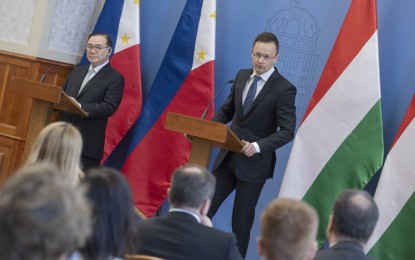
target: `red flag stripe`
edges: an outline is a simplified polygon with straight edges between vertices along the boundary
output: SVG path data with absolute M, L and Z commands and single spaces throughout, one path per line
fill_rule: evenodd
M 351 4 L 342 27 L 337 38 L 319 81 L 302 120 L 304 122 L 310 113 L 338 78 L 357 55 L 370 38 L 377 30 L 376 1 L 372 0 L 353 0 Z

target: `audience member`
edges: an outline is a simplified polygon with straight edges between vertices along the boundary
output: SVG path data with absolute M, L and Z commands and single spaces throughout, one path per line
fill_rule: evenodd
M 207 170 L 196 165 L 188 164 L 180 168 L 176 169 L 172 176 L 171 182 L 171 186 L 168 191 L 168 198 L 170 205 L 170 210 L 167 216 L 139 222 L 139 229 L 140 243 L 138 252 L 142 254 L 155 256 L 167 259 L 211 260 L 220 259 L 241 259 L 236 243 L 236 237 L 232 234 L 214 229 L 210 220 L 207 216 L 213 194 L 214 194 L 216 181 L 214 176 Z
M 86 172 L 85 176 L 80 183 L 87 185 L 87 196 L 92 204 L 93 214 L 93 234 L 87 241 L 84 247 L 78 250 L 84 259 L 114 259 L 123 258 L 125 254 L 131 254 L 136 251 L 137 239 L 137 235 L 130 187 L 127 181 L 121 173 L 117 170 L 103 167 L 104 168 L 92 168 Z
M 286 199 L 280 198 L 274 200 L 266 207 L 261 216 L 261 235 L 258 239 L 258 247 L 261 258 L 265 260 L 304 260 L 313 259 L 317 249 L 316 235 L 319 222 L 316 211 L 310 206 L 304 202 L 291 199 Z
M 39 134 L 34 144 L 26 162 L 25 166 L 37 163 L 45 163 L 54 165 L 59 171 L 64 179 L 71 183 L 77 184 L 80 178 L 83 174 L 80 167 L 80 162 L 82 147 L 82 138 L 79 131 L 72 125 L 66 122 L 55 122 L 46 126 Z
M 365 191 L 349 189 L 339 195 L 334 204 L 327 229 L 327 234 L 330 244 L 329 250 L 318 252 L 315 259 L 320 260 L 332 259 L 357 260 L 367 260 L 373 258 L 366 256 L 363 250 L 364 246 L 370 237 L 376 225 L 379 215 L 378 209 L 371 195 Z
M 0 201 L 0 259 L 17 260 L 34 260 L 65 259 L 75 249 L 82 245 L 91 232 L 90 208 L 81 189 L 65 181 L 56 173 L 57 169 L 49 165 L 43 164 L 36 164 L 24 168 L 17 172 L 9 179 L 1 190 Z

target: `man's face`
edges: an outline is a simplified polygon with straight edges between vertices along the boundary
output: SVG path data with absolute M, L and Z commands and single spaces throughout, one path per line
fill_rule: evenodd
M 107 61 L 111 52 L 111 47 L 107 46 L 107 41 L 105 37 L 100 35 L 95 35 L 97 36 L 93 36 L 88 40 L 87 49 L 86 47 L 87 53 L 87 58 L 93 67 L 99 66 L 100 65 Z
M 253 69 L 255 70 L 256 74 L 260 75 L 270 70 L 274 65 L 278 58 L 276 47 L 274 43 L 272 42 L 267 43 L 263 42 L 256 42 L 252 50 L 252 61 Z

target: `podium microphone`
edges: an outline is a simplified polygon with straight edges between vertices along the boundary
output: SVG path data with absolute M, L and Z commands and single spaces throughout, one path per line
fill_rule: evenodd
M 39 83 L 43 83 L 43 82 L 45 79 L 47 74 L 51 71 L 64 68 L 72 68 L 77 66 L 79 64 L 75 64 L 75 65 L 58 66 L 50 68 L 43 73 L 40 78 Z
M 205 118 L 209 109 L 211 105 L 215 100 L 219 94 L 224 88 L 227 84 L 233 84 L 234 82 L 234 80 L 230 80 L 228 81 L 222 86 L 214 97 L 203 112 L 203 113 L 200 118 L 203 119 Z

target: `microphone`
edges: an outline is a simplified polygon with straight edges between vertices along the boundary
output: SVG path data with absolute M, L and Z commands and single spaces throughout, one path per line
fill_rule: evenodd
M 209 109 L 211 105 L 215 100 L 219 94 L 224 88 L 227 84 L 233 84 L 234 82 L 234 80 L 230 80 L 228 81 L 222 86 L 214 97 L 203 112 L 203 113 L 200 118 L 203 119 L 205 118 Z
M 79 64 L 74 64 L 76 65 L 70 65 L 58 66 L 50 68 L 43 73 L 40 78 L 39 83 L 43 83 L 43 82 L 45 79 L 47 74 L 51 71 L 64 68 L 72 68 L 77 66 Z

